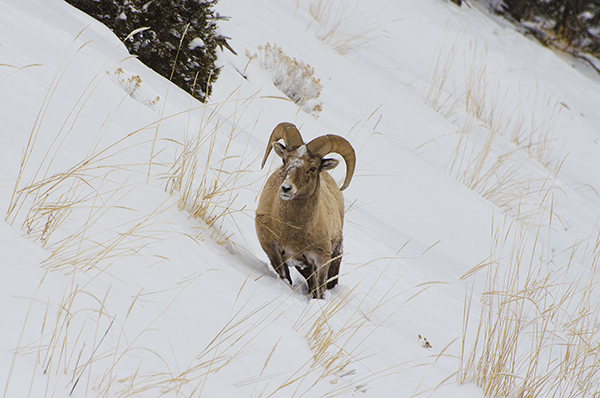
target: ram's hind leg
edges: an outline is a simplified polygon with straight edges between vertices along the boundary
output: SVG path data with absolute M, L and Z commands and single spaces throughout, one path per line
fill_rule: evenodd
M 331 257 L 332 259 L 330 263 L 329 268 L 327 275 L 327 289 L 331 289 L 335 287 L 338 283 L 338 276 L 341 263 L 343 247 L 342 242 L 342 237 L 340 240 L 332 244 L 332 253 Z

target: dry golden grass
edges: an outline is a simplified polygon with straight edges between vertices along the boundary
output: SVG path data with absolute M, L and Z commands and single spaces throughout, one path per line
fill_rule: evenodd
M 598 265 L 600 234 L 591 239 L 592 250 L 581 257 L 589 266 L 587 274 L 576 280 L 569 273 L 571 262 L 584 245 L 580 244 L 573 246 L 568 264 L 554 264 L 554 254 L 541 241 L 541 229 L 534 233 L 506 217 L 502 225 L 493 226 L 492 247 L 489 260 L 477 266 L 462 279 L 468 278 L 478 272 L 486 272 L 485 292 L 483 296 L 479 324 L 476 329 L 471 347 L 465 347 L 468 330 L 471 296 L 466 296 L 460 382 L 473 382 L 482 387 L 486 397 L 504 396 L 517 397 L 574 397 L 597 396 L 600 392 L 600 364 L 599 360 L 600 334 L 597 330 L 597 316 L 599 308 L 597 300 Z
M 377 15 L 370 15 L 365 11 L 361 11 L 359 8 L 360 3 L 347 0 L 326 1 L 320 0 L 309 0 L 309 12 L 313 20 L 318 26 L 315 34 L 317 38 L 330 46 L 341 55 L 345 55 L 359 50 L 368 46 L 371 42 L 380 38 L 383 36 L 381 24 Z
M 40 64 L 32 64 L 21 67 L 13 66 L 15 65 L 5 64 L 0 64 L 0 68 L 8 68 L 12 71 L 10 72 L 5 74 L 0 80 L 0 84 L 11 77 L 15 74 L 23 70 L 34 67 L 43 66 Z
M 454 86 L 454 82 L 452 78 L 453 66 L 458 48 L 463 32 L 459 31 L 450 45 L 448 42 L 450 38 L 448 34 L 441 35 L 440 41 L 436 50 L 437 56 L 431 66 L 428 77 L 428 86 L 423 99 L 424 103 L 432 109 L 446 116 L 450 112 L 457 106 L 457 99 L 453 98 L 446 93 L 451 92 L 458 93 L 455 95 L 460 95 L 458 89 Z M 450 31 L 446 26 L 446 32 Z
M 240 180 L 247 174 L 253 172 L 252 165 L 257 159 L 249 157 L 250 149 L 246 146 L 242 154 L 230 155 L 231 145 L 236 136 L 239 120 L 255 97 L 231 99 L 235 95 L 239 95 L 239 91 L 232 93 L 228 101 L 232 101 L 237 105 L 234 113 L 229 119 L 217 120 L 223 104 L 206 105 L 203 109 L 202 124 L 191 138 L 187 132 L 183 142 L 176 142 L 180 148 L 180 152 L 170 169 L 162 178 L 167 180 L 166 188 L 169 193 L 178 195 L 178 209 L 188 211 L 191 218 L 203 220 L 211 231 L 210 237 L 218 243 L 223 244 L 229 241 L 230 232 L 223 230 L 223 224 L 227 217 L 233 220 L 234 213 L 245 211 L 246 206 L 235 210 L 233 204 L 237 197 L 239 190 L 257 182 L 253 181 L 245 185 L 240 185 Z M 216 148 L 218 138 L 221 149 L 217 152 Z M 221 140 L 224 134 L 227 138 L 225 143 Z
M 74 59 L 88 43 L 77 48 L 78 36 L 58 69 L 40 109 L 23 156 L 6 217 L 8 223 L 21 226 L 27 234 L 47 247 L 51 254 L 42 264 L 50 271 L 59 271 L 75 275 L 96 268 L 97 272 L 88 281 L 86 286 L 73 285 L 57 302 L 47 301 L 44 320 L 27 318 L 14 354 L 5 389 L 6 396 L 17 357 L 21 355 L 35 355 L 36 366 L 32 371 L 32 387 L 39 366 L 48 377 L 48 386 L 52 375 L 72 373 L 70 391 L 95 390 L 98 396 L 109 396 L 123 387 L 115 372 L 117 365 L 135 350 L 146 348 L 134 346 L 137 338 L 127 337 L 128 345 L 123 349 L 120 342 L 125 340 L 125 324 L 114 323 L 116 319 L 105 306 L 108 295 L 100 299 L 87 291 L 87 286 L 116 262 L 128 256 L 144 256 L 144 249 L 154 243 L 169 239 L 172 228 L 163 229 L 163 221 L 157 221 L 170 206 L 167 199 L 147 214 L 120 218 L 118 212 L 133 214 L 134 209 L 121 204 L 128 195 L 146 183 L 139 178 L 141 172 L 152 165 L 167 168 L 171 166 L 156 163 L 155 149 L 157 138 L 144 142 L 130 142 L 140 133 L 159 128 L 161 122 L 205 107 L 193 107 L 180 114 L 160 117 L 158 121 L 131 132 L 119 140 L 103 147 L 99 144 L 110 127 L 114 115 L 127 96 L 135 97 L 142 83 L 139 75 L 126 80 L 117 69 L 116 76 L 124 92 L 123 99 L 103 125 L 84 159 L 65 170 L 56 172 L 55 165 L 64 161 L 61 157 L 82 112 L 103 79 L 108 76 L 103 65 L 77 99 L 57 132 L 45 127 L 44 119 L 51 117 L 51 104 Z M 216 237 L 219 227 L 216 222 L 223 214 L 216 214 L 209 201 L 224 214 L 232 212 L 227 206 L 233 199 L 233 187 L 237 178 L 225 176 L 235 174 L 218 169 L 218 177 L 211 182 L 213 189 L 208 196 L 189 191 L 196 217 L 204 217 L 203 211 L 209 212 Z M 152 147 L 149 164 L 119 163 L 128 151 L 139 150 L 140 146 Z M 24 341 L 24 331 L 36 321 L 41 321 L 41 337 L 32 343 Z M 110 361 L 103 379 L 93 381 L 91 367 L 104 367 Z M 41 156 L 36 150 L 41 137 L 51 144 Z M 144 377 L 137 374 L 125 379 L 136 385 Z M 107 218 L 124 221 L 104 227 Z M 106 346 L 105 338 L 109 334 L 118 338 Z M 125 323 L 134 308 L 135 298 L 127 315 Z M 162 312 L 140 335 L 147 332 Z M 39 305 L 32 296 L 30 306 Z M 221 183 L 229 184 L 226 188 L 216 186 Z M 232 196 L 220 202 L 227 194 Z
M 556 154 L 552 149 L 554 123 L 561 109 L 559 102 L 544 94 L 540 96 L 536 89 L 532 93 L 531 107 L 526 107 L 521 103 L 514 104 L 507 99 L 508 89 L 500 86 L 501 77 L 488 69 L 488 49 L 475 42 L 470 42 L 463 55 L 464 80 L 457 80 L 454 76 L 459 71 L 456 66 L 457 52 L 462 39 L 462 32 L 458 32 L 451 45 L 446 35 L 441 40 L 437 53 L 437 57 L 431 68 L 428 79 L 428 87 L 424 99 L 424 103 L 448 119 L 460 113 L 466 114 L 465 122 L 459 131 L 462 135 L 479 126 L 512 143 L 516 148 L 525 152 L 544 167 L 553 170 L 561 163 L 556 161 Z M 525 100 L 530 101 L 529 96 Z
M 318 307 L 316 312 L 306 309 L 295 322 L 293 328 L 304 335 L 313 354 L 312 359 L 306 363 L 274 390 L 273 394 L 297 382 L 293 396 L 303 396 L 310 395 L 317 382 L 324 379 L 330 380 L 334 386 L 324 397 L 334 397 L 368 390 L 368 384 L 382 378 L 408 371 L 412 366 L 433 366 L 440 357 L 445 355 L 443 350 L 438 355 L 430 356 L 431 362 L 415 358 L 375 372 L 358 372 L 353 368 L 369 355 L 360 350 L 363 342 L 372 337 L 387 320 L 400 311 L 404 305 L 439 282 L 425 283 L 406 290 L 397 291 L 396 286 L 406 274 L 435 244 L 428 248 L 418 258 L 413 258 L 412 262 L 372 307 L 366 314 L 361 309 L 381 278 L 385 277 L 387 269 L 395 264 L 399 254 L 409 242 L 398 250 L 395 257 L 375 259 L 363 266 L 380 261 L 387 261 L 387 265 L 367 290 L 358 294 L 355 290 L 359 286 L 342 290 L 334 297 L 322 303 L 318 300 L 314 302 Z M 374 324 L 371 320 L 380 309 L 393 304 L 394 310 L 379 324 Z M 412 396 L 417 396 L 424 392 L 418 392 L 419 385 Z
M 594 348 L 600 345 L 599 336 L 594 327 L 598 306 L 594 301 L 598 273 L 597 258 L 597 241 L 581 256 L 581 244 L 574 246 L 570 262 L 579 253 L 585 264 L 589 264 L 589 274 L 580 280 L 569 273 L 571 264 L 554 264 L 554 254 L 543 237 L 560 218 L 554 212 L 554 193 L 560 190 L 555 181 L 562 163 L 552 147 L 554 124 L 560 108 L 557 102 L 535 92 L 529 115 L 523 112 L 523 104 L 509 104 L 487 69 L 487 50 L 472 42 L 465 56 L 465 80 L 457 84 L 452 78 L 460 33 L 451 45 L 443 41 L 431 73 L 429 88 L 423 101 L 445 117 L 464 121 L 458 130 L 457 145 L 444 166 L 448 173 L 506 212 L 501 225 L 493 225 L 490 257 L 462 277 L 467 279 L 478 273 L 486 273 L 479 323 L 474 331 L 470 328 L 473 289 L 465 298 L 460 377 L 460 383 L 473 382 L 482 387 L 486 397 L 578 397 L 599 395 L 600 375 L 599 357 Z
M 206 144 L 200 131 L 194 147 L 188 142 L 184 143 L 184 153 L 172 166 L 157 164 L 155 152 L 158 130 L 161 124 L 171 118 L 208 108 L 204 105 L 196 106 L 190 105 L 190 109 L 179 114 L 159 117 L 157 121 L 131 132 L 117 141 L 102 148 L 100 144 L 112 121 L 112 116 L 107 119 L 84 159 L 64 171 L 52 172 L 65 144 L 73 132 L 78 118 L 100 83 L 107 75 L 101 68 L 83 91 L 43 155 L 35 154 L 36 144 L 40 136 L 45 134 L 44 121 L 55 93 L 74 59 L 87 43 L 63 59 L 39 112 L 24 153 L 6 218 L 11 225 L 19 224 L 27 234 L 51 249 L 52 253 L 44 263 L 48 268 L 74 271 L 92 269 L 102 260 L 122 258 L 129 255 L 139 255 L 140 249 L 155 241 L 167 239 L 167 234 L 153 220 L 168 208 L 167 200 L 152 212 L 100 232 L 95 226 L 118 211 L 132 212 L 136 210 L 120 204 L 130 193 L 144 184 L 137 176 L 144 167 L 149 173 L 152 165 L 170 168 L 182 182 L 185 178 L 188 185 L 179 203 L 181 209 L 186 208 L 194 218 L 202 218 L 211 228 L 211 237 L 222 243 L 227 240 L 226 234 L 221 232 L 218 221 L 231 213 L 230 205 L 235 198 L 234 191 L 235 185 L 243 170 L 226 171 L 221 164 L 232 159 L 226 153 L 216 166 L 210 163 L 216 136 L 222 126 L 217 125 L 210 137 L 210 148 L 199 189 L 192 191 L 197 163 L 193 163 L 193 168 L 185 167 L 189 158 L 195 158 L 200 146 Z M 116 157 L 145 145 L 151 147 L 150 161 L 146 164 L 119 164 Z M 140 76 L 125 79 L 121 68 L 117 68 L 115 74 L 126 93 L 111 115 L 115 115 L 127 95 L 136 96 L 142 82 Z M 154 138 L 145 142 L 130 142 L 135 136 L 156 129 Z M 171 184 L 171 194 L 181 189 L 181 185 Z M 60 229 L 68 219 L 71 230 Z M 24 175 L 31 175 L 29 182 L 23 183 Z M 229 139 L 233 139 L 233 127 Z
M 51 269 L 88 270 L 96 265 L 99 261 L 109 258 L 116 258 L 138 253 L 138 249 L 148 245 L 159 233 L 149 230 L 156 223 L 152 220 L 169 206 L 164 203 L 149 214 L 99 232 L 95 225 L 119 211 L 131 212 L 134 210 L 119 204 L 132 191 L 140 186 L 142 182 L 134 182 L 133 178 L 144 165 L 128 164 L 114 164 L 113 156 L 131 149 L 138 145 L 123 146 L 125 138 L 96 152 L 68 170 L 47 176 L 40 169 L 46 165 L 42 163 L 35 175 L 43 175 L 42 179 L 16 190 L 8 214 L 11 224 L 22 219 L 22 227 L 26 233 L 49 248 L 53 252 L 43 264 Z M 69 219 L 70 228 L 65 230 L 60 227 Z M 122 184 L 114 184 L 113 179 L 122 180 Z M 141 129 L 127 136 L 130 137 L 145 129 Z M 61 231 L 56 239 L 53 238 L 59 229 Z M 111 232 L 108 238 L 104 232 Z M 143 230 L 149 231 L 146 235 Z
M 555 191 L 560 189 L 554 183 L 561 163 L 552 147 L 554 121 L 560 108 L 547 98 L 541 105 L 536 96 L 529 116 L 522 113 L 521 104 L 511 104 L 507 99 L 507 91 L 502 94 L 499 84 L 487 67 L 487 49 L 472 42 L 465 51 L 465 62 L 464 81 L 456 82 L 453 78 L 455 71 L 454 64 L 462 35 L 460 31 L 452 43 L 448 44 L 445 37 L 441 42 L 437 59 L 432 67 L 424 102 L 446 118 L 460 121 L 455 147 L 443 167 L 451 176 L 524 223 L 534 227 L 544 223 L 548 220 L 538 218 L 538 209 L 546 207 Z
M 158 235 L 157 231 L 149 231 L 153 218 L 165 209 L 162 205 L 152 213 L 102 231 L 94 227 L 101 220 L 117 211 L 133 211 L 119 204 L 129 193 L 140 185 L 134 178 L 143 164 L 119 164 L 115 157 L 138 146 L 141 142 L 129 142 L 132 138 L 152 126 L 146 126 L 131 133 L 117 141 L 102 148 L 100 142 L 110 127 L 111 117 L 107 118 L 83 160 L 63 171 L 54 171 L 64 151 L 64 146 L 76 130 L 77 120 L 106 75 L 103 64 L 75 101 L 58 131 L 49 131 L 44 122 L 54 97 L 74 60 L 88 43 L 77 48 L 78 35 L 68 52 L 58 69 L 39 111 L 23 156 L 6 217 L 7 222 L 19 225 L 30 236 L 51 250 L 51 255 L 43 264 L 50 269 L 75 272 L 79 270 L 88 270 L 96 266 L 100 261 L 138 254 L 140 248 L 147 246 Z M 42 136 L 50 144 L 48 148 L 36 151 L 36 145 Z M 127 94 L 132 95 L 142 82 L 138 77 L 133 88 Z M 117 104 L 113 115 L 121 105 L 122 101 Z M 62 228 L 68 219 L 69 228 Z M 25 175 L 31 180 L 24 184 Z
M 118 375 L 120 363 L 133 358 L 139 358 L 139 352 L 149 355 L 169 369 L 168 361 L 158 352 L 149 347 L 140 346 L 139 340 L 146 334 L 153 332 L 153 325 L 165 314 L 178 298 L 201 275 L 188 280 L 156 316 L 148 321 L 147 325 L 133 335 L 127 325 L 140 302 L 141 292 L 132 298 L 130 306 L 125 316 L 111 315 L 109 304 L 110 288 L 103 297 L 98 297 L 86 290 L 88 286 L 72 286 L 70 292 L 60 297 L 58 303 L 47 302 L 44 318 L 41 322 L 40 338 L 28 343 L 22 342 L 25 329 L 38 328 L 39 319 L 26 319 L 19 343 L 14 352 L 11 374 L 18 356 L 34 356 L 36 365 L 40 367 L 47 379 L 46 384 L 50 386 L 54 377 L 62 379 L 66 375 L 71 375 L 67 385 L 72 395 L 75 391 L 95 392 L 95 396 L 103 397 L 114 396 L 131 396 L 139 392 L 156 389 L 160 391 L 159 386 L 145 384 L 145 382 L 159 378 L 162 374 L 150 375 L 137 373 L 123 378 Z M 37 301 L 36 297 L 31 297 L 31 304 L 44 304 Z M 37 372 L 37 368 L 32 370 L 32 384 Z M 8 390 L 11 377 L 9 373 L 5 394 Z M 46 391 L 46 396 L 52 396 L 51 391 Z

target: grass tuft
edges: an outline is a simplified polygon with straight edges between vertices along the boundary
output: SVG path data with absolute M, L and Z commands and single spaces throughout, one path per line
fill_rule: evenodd
M 592 252 L 584 253 L 580 258 L 589 264 L 588 275 L 582 277 L 569 275 L 570 265 L 582 245 L 573 246 L 568 264 L 555 264 L 554 253 L 541 243 L 539 233 L 533 234 L 525 227 L 505 218 L 503 225 L 493 226 L 492 247 L 490 258 L 463 278 L 467 278 L 485 268 L 486 279 L 479 324 L 475 332 L 469 332 L 467 326 L 470 309 L 470 297 L 465 304 L 462 363 L 459 379 L 461 383 L 473 382 L 482 387 L 486 397 L 506 396 L 525 397 L 584 397 L 600 395 L 600 363 L 599 359 L 600 335 L 597 328 L 599 308 L 597 293 L 599 270 L 598 266 L 600 234 L 596 235 Z M 473 333 L 472 347 L 465 347 L 466 335 Z
M 167 180 L 166 189 L 171 195 L 178 194 L 177 206 L 181 210 L 186 210 L 192 219 L 202 219 L 211 231 L 210 237 L 218 243 L 223 244 L 229 241 L 230 233 L 222 229 L 225 221 L 237 212 L 243 212 L 246 208 L 234 209 L 233 205 L 237 197 L 237 191 L 243 187 L 239 181 L 252 170 L 252 165 L 256 159 L 248 159 L 249 148 L 247 146 L 242 154 L 234 155 L 230 153 L 232 143 L 238 134 L 237 123 L 238 112 L 242 114 L 254 97 L 243 100 L 235 99 L 236 109 L 233 116 L 233 123 L 221 120 L 218 112 L 224 104 L 204 105 L 202 123 L 194 135 L 190 138 L 187 132 L 183 142 L 176 142 L 180 148 L 180 152 L 170 169 L 162 178 Z M 237 104 L 241 104 L 242 109 L 237 109 Z
M 522 113 L 523 103 L 513 104 L 508 101 L 508 91 L 503 92 L 498 77 L 488 70 L 488 59 L 487 48 L 479 46 L 476 42 L 470 44 L 464 55 L 464 81 L 454 81 L 456 57 L 462 35 L 460 31 L 451 45 L 444 38 L 441 43 L 437 59 L 432 68 L 424 101 L 429 106 L 458 126 L 456 144 L 443 167 L 451 176 L 524 223 L 534 227 L 545 224 L 547 220 L 537 218 L 540 208 L 545 208 L 558 188 L 554 183 L 562 163 L 553 149 L 553 130 L 560 108 L 557 102 L 544 97 L 540 104 L 536 92 L 532 101 L 528 98 L 524 101 L 532 104 L 531 116 Z
M 346 0 L 327 1 L 321 0 L 309 0 L 309 12 L 314 22 L 317 26 L 315 36 L 326 44 L 330 46 L 337 52 L 342 55 L 346 55 L 364 48 L 373 41 L 382 37 L 381 24 L 378 20 L 378 16 L 369 15 L 369 13 L 360 9 L 359 3 Z

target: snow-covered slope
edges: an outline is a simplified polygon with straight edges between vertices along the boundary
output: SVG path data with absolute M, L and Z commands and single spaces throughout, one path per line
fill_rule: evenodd
M 526 285 L 552 274 L 537 305 L 541 314 L 557 302 L 551 300 L 566 291 L 575 298 L 559 310 L 547 330 L 559 336 L 576 305 L 578 289 L 596 265 L 600 181 L 599 130 L 600 86 L 596 78 L 487 15 L 484 7 L 462 8 L 441 0 L 305 1 L 221 1 L 218 12 L 232 18 L 219 26 L 239 56 L 224 51 L 219 57 L 223 68 L 210 103 L 201 105 L 130 56 L 108 29 L 60 0 L 0 0 L 0 138 L 0 206 L 7 219 L 0 223 L 2 251 L 0 287 L 0 389 L 4 397 L 117 396 L 295 397 L 346 396 L 397 397 L 483 397 L 484 391 L 472 383 L 460 384 L 461 355 L 470 353 L 480 319 L 488 269 L 496 270 L 497 289 L 512 279 L 503 273 L 518 262 Z M 347 137 L 357 151 L 357 172 L 344 194 L 346 203 L 345 250 L 339 285 L 322 300 L 308 300 L 301 276 L 295 272 L 293 289 L 275 277 L 254 233 L 254 211 L 262 184 L 279 161 L 273 156 L 263 171 L 259 166 L 271 129 L 282 120 L 298 125 L 306 141 L 329 132 Z M 312 67 L 323 88 L 320 95 L 300 108 L 278 89 L 264 60 L 267 43 Z M 596 342 L 598 289 L 590 281 L 586 319 L 586 342 Z M 514 373 L 525 378 L 532 345 L 515 347 Z M 471 303 L 467 333 L 463 334 L 466 301 Z M 547 318 L 524 311 L 522 321 Z M 524 325 L 518 338 L 535 340 Z M 282 82 L 293 89 L 298 77 Z M 343 166 L 333 176 L 343 178 Z

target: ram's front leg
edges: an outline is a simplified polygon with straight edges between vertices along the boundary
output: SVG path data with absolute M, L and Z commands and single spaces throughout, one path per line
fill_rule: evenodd
M 302 266 L 296 265 L 296 268 L 301 275 L 303 276 L 307 283 L 308 287 L 308 292 L 312 294 L 314 298 L 315 293 L 314 293 L 317 281 L 314 263 L 310 261 L 305 257 L 303 257 Z
M 274 241 L 269 248 L 267 254 L 270 260 L 271 264 L 273 268 L 277 273 L 281 279 L 287 280 L 291 286 L 293 285 L 288 266 L 283 259 L 281 252 L 279 249 L 277 244 Z

